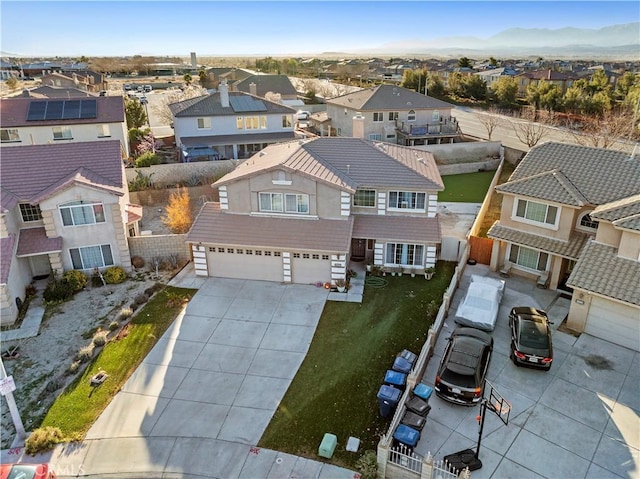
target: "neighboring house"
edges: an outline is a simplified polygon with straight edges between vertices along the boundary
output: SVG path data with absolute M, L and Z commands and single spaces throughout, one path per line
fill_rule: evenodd
M 542 70 L 529 71 L 515 75 L 518 85 L 518 96 L 526 96 L 528 85 L 538 85 L 544 83 L 552 84 L 557 86 L 562 94 L 566 93 L 567 89 L 572 86 L 573 82 L 579 77 L 571 73 L 560 72 L 549 69 Z
M 598 206 L 591 215 L 592 220 L 598 223 L 596 237 L 587 243 L 567 282 L 574 290 L 567 325 L 570 329 L 580 332 L 584 331 L 590 334 L 640 352 L 640 193 L 620 200 Z M 636 168 L 639 163 L 635 160 Z
M 76 88 L 96 93 L 102 90 L 106 90 L 108 86 L 102 74 L 91 72 L 70 72 L 70 73 L 55 72 L 53 73 L 47 74 L 42 77 L 42 85 L 67 88 Z
M 219 189 L 220 203 L 205 203 L 186 238 L 193 250 L 196 274 L 210 276 L 308 284 L 331 282 L 345 278 L 350 260 L 366 261 L 384 268 L 402 268 L 406 271 L 421 272 L 427 267 L 435 265 L 441 240 L 440 222 L 437 213 L 437 193 L 444 189 L 434 158 L 430 153 L 401 146 L 352 138 L 327 137 L 271 145 L 213 184 Z
M 374 88 L 361 90 L 326 100 L 327 113 L 331 121 L 331 126 L 336 129 L 338 136 L 353 137 L 360 137 L 376 141 L 381 141 L 409 146 L 445 143 L 452 143 L 461 136 L 456 119 L 450 115 L 454 105 L 398 86 L 388 85 L 381 85 Z
M 557 289 L 575 288 L 569 321 L 577 330 L 597 331 L 599 327 L 590 322 L 592 318 L 606 318 L 612 325 L 622 324 L 631 317 L 640 322 L 638 303 L 638 280 L 640 244 L 636 229 L 640 176 L 639 159 L 624 152 L 552 142 L 533 147 L 522 160 L 507 182 L 495 188 L 503 196 L 500 220 L 489 229 L 488 235 L 494 241 L 491 269 L 501 269 L 510 263 L 511 272 L 538 279 L 539 285 Z M 621 334 L 622 329 L 608 327 L 612 335 Z M 627 294 L 627 284 L 634 290 Z M 620 338 L 618 344 L 626 344 Z
M 42 86 L 25 90 L 17 97 L 30 98 L 40 98 L 63 99 L 67 99 L 87 97 L 99 97 L 98 93 L 94 93 L 73 87 L 64 87 Z
M 303 104 L 297 97 L 297 92 L 290 80 L 286 75 L 253 75 L 244 79 L 234 82 L 229 90 L 247 93 L 290 106 Z M 278 99 L 274 98 L 278 95 Z
M 51 100 L 19 97 L 0 100 L 1 148 L 29 145 L 119 140 L 123 158 L 127 158 L 129 154 L 128 135 L 125 114 L 124 99 L 120 96 L 103 97 L 84 97 Z
M 242 92 L 229 92 L 227 86 L 224 82 L 219 85 L 219 92 L 174 103 L 169 105 L 173 117 L 176 145 L 181 149 L 184 161 L 193 161 L 198 155 L 215 159 L 228 158 L 236 159 L 247 158 L 270 144 L 294 139 L 295 109 Z
M 17 303 L 25 298 L 25 287 L 35 278 L 72 269 L 82 270 L 89 274 L 96 268 L 120 265 L 127 269 L 131 267 L 127 235 L 137 232 L 141 209 L 130 204 L 119 140 L 44 145 L 20 146 L 2 149 L 2 167 L 0 171 L 1 267 L 0 277 L 1 323 L 14 323 L 18 310 Z
M 18 66 L 0 59 L 0 80 L 4 81 L 10 78 L 19 78 L 20 75 L 20 71 Z
M 502 76 L 514 77 L 517 73 L 514 69 L 507 67 L 502 67 L 500 68 L 495 68 L 477 72 L 473 74 L 479 77 L 486 82 L 487 88 L 491 88 L 493 84 L 497 82 Z

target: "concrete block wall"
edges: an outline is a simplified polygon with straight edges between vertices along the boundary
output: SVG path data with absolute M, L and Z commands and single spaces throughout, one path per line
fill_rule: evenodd
M 189 246 L 186 242 L 186 234 L 178 235 L 157 235 L 129 237 L 129 248 L 131 256 L 139 256 L 143 258 L 148 265 L 152 258 L 157 256 L 164 257 L 176 254 L 181 262 L 190 260 L 190 253 Z
M 219 178 L 231 171 L 235 168 L 237 161 L 229 160 L 189 163 L 181 163 L 154 165 L 149 167 L 141 168 L 127 168 L 125 171 L 127 182 L 132 181 L 137 175 L 138 171 L 147 176 L 151 175 L 151 181 L 155 187 L 164 187 L 188 181 L 195 177 L 208 178 Z

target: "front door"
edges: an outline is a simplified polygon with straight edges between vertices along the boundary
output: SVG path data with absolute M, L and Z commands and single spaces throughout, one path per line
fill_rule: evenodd
M 51 267 L 48 255 L 44 255 L 30 256 L 29 259 L 32 275 L 36 279 L 47 277 L 51 272 Z
M 355 261 L 361 260 L 365 258 L 366 250 L 366 239 L 361 239 L 353 238 L 351 245 L 351 253 L 350 258 Z

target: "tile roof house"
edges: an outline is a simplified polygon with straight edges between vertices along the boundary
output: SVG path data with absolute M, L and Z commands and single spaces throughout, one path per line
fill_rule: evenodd
M 440 223 L 437 214 L 437 192 L 444 188 L 433 157 L 430 153 L 392 144 L 376 143 L 356 138 L 323 137 L 312 140 L 287 142 L 268 146 L 212 185 L 219 189 L 220 203 L 205 203 L 187 237 L 193 251 L 196 275 L 310 284 L 332 282 L 345 277 L 350 260 L 363 260 L 387 268 L 401 268 L 416 272 L 435 264 L 441 239 Z
M 121 156 L 126 159 L 129 155 L 128 131 L 126 124 L 124 100 L 122 96 L 76 97 L 61 99 L 43 99 L 27 97 L 0 99 L 0 147 L 17 147 L 27 145 L 35 145 L 118 140 L 121 146 Z
M 295 139 L 294 124 L 295 109 L 243 92 L 230 92 L 226 83 L 222 81 L 216 93 L 189 99 L 168 105 L 173 116 L 176 145 L 181 149 L 184 161 L 192 161 L 199 156 L 205 156 L 209 159 L 225 158 L 232 159 L 247 158 L 269 144 Z
M 120 265 L 129 270 L 131 264 L 126 233 L 130 227 L 136 228 L 139 217 L 132 213 L 121 154 L 121 146 L 118 140 L 23 146 L 2 149 L 2 167 L 0 171 L 0 236 L 1 252 L 0 291 L 2 324 L 14 322 L 17 316 L 17 299 L 23 300 L 26 286 L 36 277 L 49 275 L 53 271 L 57 273 L 72 269 L 84 270 L 90 273 L 96 267 Z
M 261 97 L 287 105 L 287 102 L 294 101 L 298 102 L 297 92 L 287 75 L 280 75 L 266 74 L 264 75 L 253 75 L 235 82 L 230 85 L 230 90 L 248 93 L 252 95 Z M 273 94 L 279 96 L 279 102 L 272 98 Z
M 552 142 L 533 147 L 522 160 L 507 182 L 495 188 L 503 195 L 501 217 L 487 233 L 494 241 L 491 268 L 500 269 L 510 263 L 512 273 L 541 279 L 540 286 L 548 286 L 553 289 L 574 289 L 567 325 L 576 331 L 584 331 L 640 351 L 640 229 L 640 160 L 624 152 Z
M 450 115 L 454 105 L 398 86 L 388 85 L 381 85 L 373 88 L 361 90 L 326 100 L 327 113 L 331 121 L 331 127 L 337 130 L 338 136 L 359 137 L 375 141 L 381 141 L 411 146 L 439 143 L 451 143 L 461 135 L 456 119 Z
M 561 72 L 550 69 L 542 69 L 544 70 L 527 71 L 516 75 L 515 78 L 518 84 L 518 95 L 525 96 L 529 85 L 533 84 L 548 83 L 553 84 L 558 86 L 562 94 L 566 93 L 567 89 L 572 86 L 573 82 L 579 78 L 575 74 L 569 73 Z

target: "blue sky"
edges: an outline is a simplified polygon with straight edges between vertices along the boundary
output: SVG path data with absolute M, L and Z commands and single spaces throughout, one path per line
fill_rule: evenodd
M 606 2 L 592 1 L 499 1 L 495 2 L 483 1 L 352 1 L 207 1 L 182 2 L 176 1 L 72 1 L 0 1 L 1 51 L 24 56 L 91 56 L 166 55 L 187 56 L 193 50 L 200 55 L 282 55 L 370 49 L 390 43 L 412 40 L 425 41 L 454 36 L 472 36 L 486 38 L 509 28 L 601 28 L 606 26 L 640 21 L 640 8 L 637 1 Z

